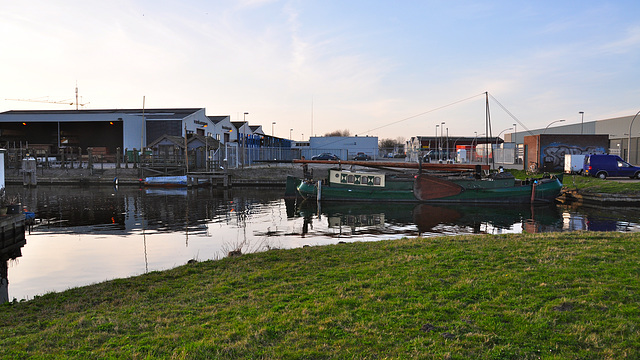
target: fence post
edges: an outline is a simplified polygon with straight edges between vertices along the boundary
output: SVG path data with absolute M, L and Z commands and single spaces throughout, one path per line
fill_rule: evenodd
M 133 155 L 133 167 L 134 169 L 137 168 L 138 158 L 137 149 L 135 148 L 134 147 L 132 151 Z
M 91 170 L 91 174 L 92 173 L 93 167 L 93 150 L 90 146 L 88 149 L 87 147 L 88 159 L 88 163 L 87 168 Z

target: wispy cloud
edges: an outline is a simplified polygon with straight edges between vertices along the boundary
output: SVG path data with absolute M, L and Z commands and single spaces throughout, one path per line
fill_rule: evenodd
M 640 26 L 633 26 L 628 28 L 625 32 L 621 37 L 610 42 L 602 45 L 598 48 L 603 52 L 618 54 L 622 54 L 633 53 L 637 52 L 640 47 Z

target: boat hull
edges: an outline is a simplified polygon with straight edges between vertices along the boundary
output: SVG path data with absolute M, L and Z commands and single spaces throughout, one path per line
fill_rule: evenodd
M 145 178 L 144 185 L 150 187 L 187 187 L 187 176 L 157 176 L 155 177 L 149 177 Z
M 413 180 L 395 181 L 387 181 L 384 187 L 380 188 L 336 184 L 320 185 L 320 200 L 322 201 L 403 202 L 445 203 L 551 203 L 560 194 L 562 187 L 562 181 L 558 178 L 540 179 L 522 183 L 513 179 L 473 179 L 449 180 L 437 179 L 438 185 L 431 182 L 427 177 L 417 176 Z M 298 187 L 299 193 L 306 198 L 318 198 L 318 183 L 302 182 Z

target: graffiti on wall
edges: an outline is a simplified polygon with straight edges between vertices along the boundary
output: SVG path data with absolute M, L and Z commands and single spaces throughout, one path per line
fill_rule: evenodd
M 606 154 L 606 148 L 599 146 L 591 146 L 583 147 L 576 145 L 561 144 L 557 143 L 553 143 L 543 148 L 542 153 L 543 166 L 548 170 L 558 170 L 560 171 L 564 168 L 565 154 L 577 155 L 590 154 Z

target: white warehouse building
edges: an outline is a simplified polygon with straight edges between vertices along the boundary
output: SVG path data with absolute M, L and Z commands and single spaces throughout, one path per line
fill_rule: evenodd
M 348 160 L 351 159 L 359 153 L 364 153 L 372 158 L 378 157 L 378 137 L 371 137 L 367 136 L 363 137 L 359 136 L 352 136 L 348 137 L 311 137 L 309 142 L 312 152 L 311 156 L 317 155 L 323 153 L 332 153 L 344 160 Z

